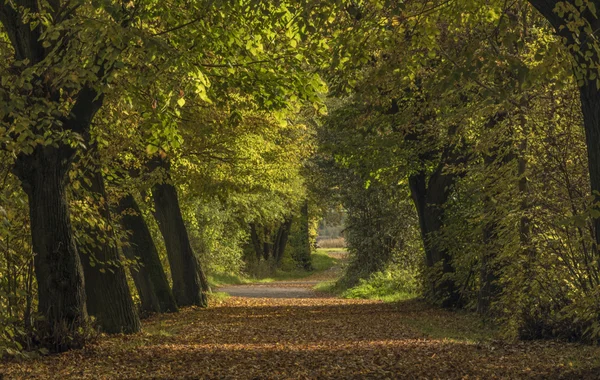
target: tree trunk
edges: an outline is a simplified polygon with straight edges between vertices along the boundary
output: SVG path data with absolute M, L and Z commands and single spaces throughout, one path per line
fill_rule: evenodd
M 86 300 L 83 273 L 72 230 L 66 193 L 67 174 L 72 150 L 68 147 L 59 145 L 59 147 L 37 146 L 31 155 L 20 155 L 16 161 L 15 172 L 21 181 L 24 191 L 28 194 L 35 272 L 38 284 L 38 310 L 45 317 L 39 328 L 41 336 L 47 346 L 54 351 L 63 351 L 81 346 L 84 342 L 80 337 L 81 331 L 85 331 L 87 324 Z
M 283 258 L 288 241 L 292 222 L 292 218 L 286 218 L 278 230 L 277 236 L 273 245 L 273 255 L 278 268 L 281 264 L 282 258 Z
M 426 181 L 426 175 L 423 171 L 413 175 L 408 179 L 414 203 L 417 210 L 420 227 L 426 258 L 426 266 L 431 269 L 441 264 L 441 278 L 432 278 L 430 282 L 430 290 L 432 298 L 440 302 L 443 307 L 450 308 L 459 306 L 460 300 L 460 293 L 453 279 L 448 277 L 455 273 L 449 253 L 433 240 L 443 227 L 444 206 L 450 194 L 451 188 L 456 179 L 453 174 L 443 174 L 443 166 L 442 162 L 430 177 L 429 182 Z
M 600 202 L 600 92 L 597 87 L 596 81 L 590 81 L 580 88 L 580 95 L 584 119 L 584 125 L 586 133 L 591 189 L 597 203 Z M 597 252 L 600 245 L 600 218 L 596 217 L 593 221 L 595 234 L 596 247 L 595 249 L 598 268 L 600 269 L 600 256 Z
M 90 189 L 99 205 L 101 215 L 109 226 L 106 232 L 91 228 L 87 233 L 96 237 L 104 235 L 108 242 L 103 242 L 98 239 L 92 244 L 86 247 L 87 252 L 81 254 L 86 281 L 87 306 L 89 314 L 95 316 L 101 330 L 107 333 L 134 333 L 140 331 L 141 325 L 139 318 L 135 310 L 126 276 L 117 247 L 114 241 L 114 232 L 111 227 L 111 217 L 106 198 L 106 192 L 103 178 L 100 172 L 94 170 L 89 179 L 91 183 Z
M 295 259 L 305 270 L 309 271 L 313 269 L 312 264 L 311 250 L 310 235 L 309 224 L 310 220 L 309 217 L 309 213 L 308 200 L 306 200 L 302 206 L 301 210 L 301 214 L 299 219 L 301 239 L 300 252 L 298 252 Z
M 154 185 L 152 190 L 156 218 L 165 242 L 173 283 L 173 293 L 178 306 L 198 305 L 203 307 L 207 307 L 207 297 L 203 288 L 202 271 L 200 264 L 192 249 L 185 224 L 180 209 L 176 188 L 168 183 Z
M 149 229 L 134 198 L 130 193 L 120 200 L 118 210 L 121 215 L 121 223 L 124 229 L 130 232 L 128 243 L 123 247 L 123 251 L 129 260 L 138 260 L 140 266 L 131 270 L 132 275 L 141 300 L 141 309 L 145 312 L 177 312 L 178 308 L 173 295 Z
M 262 244 L 259 236 L 257 231 L 256 224 L 251 222 L 250 227 L 252 245 L 254 249 L 257 261 L 260 261 L 261 258 L 263 253 Z
M 580 34 L 575 38 L 572 31 L 566 26 L 569 23 L 553 11 L 560 0 L 528 0 L 532 5 L 547 19 L 554 28 L 557 34 L 565 39 L 567 45 L 577 45 L 578 49 L 572 52 L 573 57 L 576 64 L 573 69 L 575 73 L 579 73 L 585 80 L 580 88 L 580 96 L 585 129 L 591 187 L 596 203 L 600 203 L 600 90 L 595 79 L 589 80 L 589 72 L 595 68 L 600 59 L 598 55 L 596 43 L 598 36 L 588 36 L 588 28 L 596 33 L 600 28 L 600 20 L 597 16 L 588 10 L 581 13 L 581 17 L 588 23 L 583 22 L 576 32 Z M 595 253 L 598 268 L 600 269 L 600 218 L 596 216 L 593 221 L 596 242 Z M 598 10 L 600 6 L 599 0 L 591 0 Z M 567 1 L 574 6 L 574 0 Z

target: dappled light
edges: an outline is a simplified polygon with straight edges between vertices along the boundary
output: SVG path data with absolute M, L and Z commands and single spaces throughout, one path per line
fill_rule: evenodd
M 177 377 L 204 378 L 256 377 L 263 378 L 339 377 L 348 378 L 413 377 L 458 379 L 466 376 L 477 378 L 570 378 L 581 363 L 594 358 L 600 353 L 596 348 L 550 342 L 508 344 L 492 340 L 476 341 L 469 336 L 472 331 L 460 332 L 460 325 L 476 326 L 472 316 L 433 308 L 418 301 L 408 301 L 397 304 L 386 304 L 374 301 L 344 300 L 333 298 L 290 299 L 246 298 L 231 297 L 207 309 L 184 309 L 177 315 L 155 316 L 145 322 L 143 334 L 106 338 L 84 350 L 21 364 L 11 364 L 6 375 L 33 378 L 96 378 L 101 377 L 138 378 Z M 455 332 L 455 339 L 433 338 L 422 332 L 420 324 L 430 320 L 439 319 L 436 329 L 446 334 Z
M 194 378 L 289 379 L 369 378 L 462 379 L 600 379 L 600 0 L 232 0 L 0 0 L 0 379 Z

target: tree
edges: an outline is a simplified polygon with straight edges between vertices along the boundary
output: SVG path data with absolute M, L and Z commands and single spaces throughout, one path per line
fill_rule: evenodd
M 573 71 L 578 83 L 588 150 L 588 160 L 591 189 L 596 201 L 600 201 L 600 148 L 600 96 L 600 84 L 597 71 L 599 56 L 598 32 L 600 25 L 597 10 L 600 6 L 600 2 L 593 0 L 580 1 L 530 0 L 529 2 L 547 19 L 567 46 L 573 61 Z M 600 216 L 593 215 L 596 245 L 600 245 Z
M 132 275 L 141 300 L 141 310 L 145 312 L 156 312 L 161 313 L 178 311 L 178 307 L 161 263 L 158 252 L 149 229 L 135 198 L 130 194 L 126 194 L 119 202 L 118 209 L 123 227 L 128 232 L 128 238 L 123 246 L 123 251 L 128 259 L 137 261 L 138 265 L 131 269 Z

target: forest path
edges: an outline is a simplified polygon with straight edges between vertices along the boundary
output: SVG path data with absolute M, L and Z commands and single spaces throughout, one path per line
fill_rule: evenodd
M 478 339 L 476 332 L 482 330 L 473 314 L 444 311 L 414 300 L 391 304 L 376 301 L 343 299 L 311 293 L 310 297 L 291 298 L 234 296 L 220 301 L 213 300 L 209 308 L 184 308 L 179 313 L 156 315 L 144 321 L 144 332 L 139 334 L 104 337 L 84 349 L 25 361 L 0 364 L 0 372 L 5 378 L 62 379 L 312 379 L 600 379 L 600 348 L 553 342 L 531 342 L 505 343 Z M 297 288 L 306 288 L 297 284 L 322 280 L 317 278 L 290 282 Z M 285 288 L 281 283 L 275 286 Z
M 229 285 L 220 287 L 215 290 L 227 293 L 232 296 L 238 297 L 261 298 L 290 298 L 295 299 L 323 297 L 323 294 L 317 294 L 312 288 L 320 282 L 335 280 L 341 276 L 346 261 L 347 253 L 343 250 L 326 253 L 330 256 L 338 260 L 336 264 L 330 268 L 324 271 L 315 273 L 303 278 L 294 280 L 276 281 L 268 283 L 259 283 L 240 285 Z

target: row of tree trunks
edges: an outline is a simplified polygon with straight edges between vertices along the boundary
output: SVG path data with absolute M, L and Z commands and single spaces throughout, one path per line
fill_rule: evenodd
M 288 242 L 293 220 L 293 217 L 288 217 L 278 226 L 274 234 L 267 228 L 263 228 L 259 233 L 259 227 L 254 223 L 250 223 L 250 235 L 253 249 L 254 249 L 257 261 L 263 259 L 266 261 L 272 260 L 276 266 L 280 266 Z
M 75 152 L 69 144 L 58 142 L 52 146 L 36 146 L 31 153 L 20 153 L 16 159 L 14 171 L 28 197 L 35 271 L 38 285 L 38 308 L 44 318 L 38 329 L 40 337 L 52 351 L 62 351 L 80 346 L 85 340 L 77 338 L 88 329 L 88 312 L 95 315 L 102 330 L 108 332 L 134 332 L 140 330 L 140 323 L 135 311 L 117 248 L 112 244 L 97 244 L 86 247 L 95 260 L 86 254 L 80 255 L 76 245 L 70 216 L 67 193 L 69 172 Z M 191 250 L 181 215 L 175 188 L 164 185 L 156 188 L 155 201 L 159 205 L 157 213 L 163 234 L 169 248 L 169 257 L 174 264 L 173 276 L 177 291 L 183 288 L 180 305 L 195 304 L 206 305 L 206 298 L 200 289 L 209 287 Z M 42 44 L 42 25 L 35 26 L 21 13 L 40 14 L 41 2 L 25 1 L 19 7 L 9 2 L 0 7 L 0 21 L 14 50 L 16 62 L 25 62 L 31 68 L 46 59 L 47 50 Z M 103 103 L 103 95 L 95 90 L 104 80 L 104 63 L 98 62 L 101 68 L 96 83 L 86 83 L 76 96 L 72 96 L 75 102 L 68 116 L 61 119 L 51 129 L 79 134 L 89 143 L 91 121 Z M 155 250 L 150 260 L 145 254 L 143 260 L 151 262 L 148 267 L 154 294 L 139 292 L 158 299 L 158 309 L 175 311 L 176 307 L 165 290 L 165 276 L 157 273 Z M 33 104 L 38 99 L 60 101 L 60 90 L 47 86 L 47 81 L 34 77 L 31 82 L 33 89 L 29 98 Z M 99 196 L 102 216 L 110 223 L 110 215 L 106 199 L 106 192 L 102 175 L 98 172 L 91 177 L 91 190 Z M 43 6 L 59 11 L 57 1 Z M 148 244 L 147 231 L 142 228 L 141 233 Z M 191 280 L 189 285 L 182 286 L 181 281 Z M 133 229 L 140 233 L 139 225 L 133 225 Z M 15 73 L 22 69 L 14 67 Z M 5 117 L 4 122 L 11 123 Z

